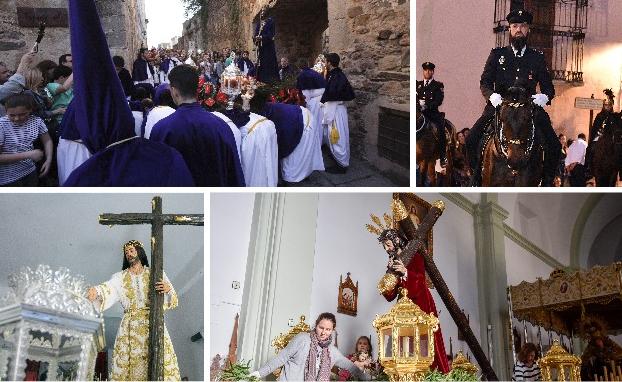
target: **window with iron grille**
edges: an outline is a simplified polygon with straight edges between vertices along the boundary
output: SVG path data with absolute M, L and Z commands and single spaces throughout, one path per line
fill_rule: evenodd
M 494 31 L 496 35 L 496 47 L 508 46 L 509 40 L 509 26 L 505 19 L 508 13 L 514 9 L 522 8 L 533 14 L 534 18 L 530 27 L 529 46 L 542 51 L 545 57 L 554 80 L 563 81 L 576 86 L 583 86 L 583 49 L 587 26 L 588 0 L 495 0 Z
M 384 107 L 380 107 L 378 125 L 378 142 L 377 144 L 379 156 L 385 158 L 402 166 L 409 169 L 410 161 L 410 121 L 409 113 L 402 111 Z

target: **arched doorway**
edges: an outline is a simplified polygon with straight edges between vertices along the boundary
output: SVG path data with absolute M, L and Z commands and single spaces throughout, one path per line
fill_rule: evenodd
M 323 52 L 327 45 L 328 35 L 328 17 L 327 0 L 277 0 L 274 5 L 267 9 L 266 15 L 273 18 L 275 22 L 276 35 L 275 39 L 277 58 L 287 57 L 294 66 L 301 67 L 306 59 L 310 59 L 312 63 L 318 55 Z M 259 13 L 253 17 L 253 31 L 259 20 Z

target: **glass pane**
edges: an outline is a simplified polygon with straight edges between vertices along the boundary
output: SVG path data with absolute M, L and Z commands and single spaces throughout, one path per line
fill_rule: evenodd
M 421 357 L 428 357 L 429 355 L 428 348 L 429 350 L 429 341 L 428 334 L 426 333 L 424 334 L 420 334 L 419 352 Z
M 392 349 L 392 330 L 391 328 L 387 328 L 382 330 L 384 352 L 383 357 L 388 358 L 392 357 L 393 356 Z
M 414 327 L 399 327 L 399 351 L 400 357 L 413 357 L 415 350 L 415 331 Z

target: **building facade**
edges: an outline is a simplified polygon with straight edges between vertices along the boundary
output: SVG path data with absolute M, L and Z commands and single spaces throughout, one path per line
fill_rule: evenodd
M 39 47 L 39 51 L 35 62 L 47 59 L 55 61 L 63 54 L 70 53 L 71 47 L 69 29 L 68 0 L 0 0 L 0 60 L 6 62 L 11 67 L 16 68 L 22 55 L 31 49 L 36 39 L 39 22 L 42 18 L 46 19 L 45 35 Z M 128 67 L 135 58 L 138 50 L 142 44 L 146 44 L 146 35 L 147 21 L 145 15 L 145 0 L 95 0 L 112 55 L 119 55 L 125 58 Z

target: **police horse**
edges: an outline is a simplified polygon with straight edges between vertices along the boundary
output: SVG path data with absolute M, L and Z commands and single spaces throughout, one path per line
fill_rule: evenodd
M 416 186 L 420 187 L 425 186 L 453 186 L 453 158 L 456 145 L 456 127 L 448 120 L 444 118 L 444 129 L 446 136 L 446 156 L 447 160 L 446 173 L 442 181 L 437 181 L 437 178 L 435 169 L 436 161 L 440 158 L 439 149 L 438 129 L 436 123 L 426 118 L 422 112 L 419 104 L 417 103 L 416 115 Z
M 543 154 L 542 141 L 535 126 L 534 113 L 539 112 L 530 101 L 529 96 L 525 89 L 521 87 L 513 87 L 508 90 L 509 99 L 505 100 L 495 114 L 488 133 L 485 137 L 482 152 L 482 186 L 487 187 L 504 186 L 531 187 L 540 185 L 543 174 Z
M 598 139 L 592 143 L 593 147 L 593 156 L 591 164 L 591 173 L 595 179 L 597 187 L 615 187 L 618 176 L 622 169 L 622 118 L 621 113 L 614 113 L 611 119 L 608 120 L 606 126 L 604 126 L 603 133 Z

